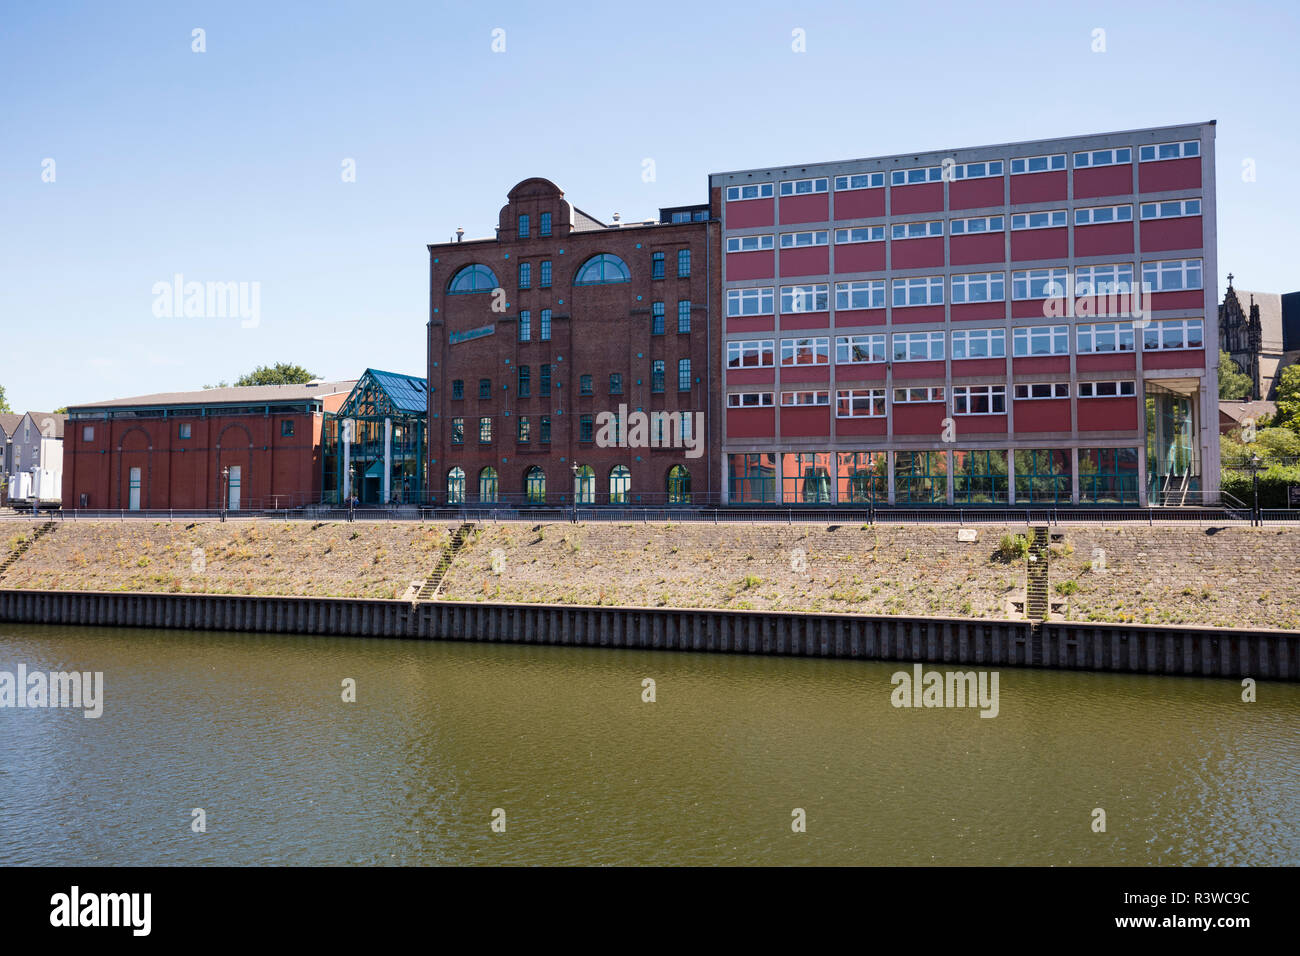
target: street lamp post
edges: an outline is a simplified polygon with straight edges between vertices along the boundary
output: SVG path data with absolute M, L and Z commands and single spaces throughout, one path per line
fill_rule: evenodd
M 220 519 L 223 523 L 226 519 L 226 510 L 228 502 L 228 496 L 229 478 L 230 470 L 229 466 L 224 466 L 221 471 L 222 485 L 222 491 L 220 503 Z
M 573 497 L 573 516 L 572 520 L 575 525 L 578 521 L 578 494 L 579 466 L 575 460 L 570 466 L 574 476 Z
M 1253 454 L 1247 464 L 1252 476 L 1252 526 L 1262 526 L 1262 514 L 1259 499 L 1259 473 L 1263 468 L 1263 462 L 1257 454 Z

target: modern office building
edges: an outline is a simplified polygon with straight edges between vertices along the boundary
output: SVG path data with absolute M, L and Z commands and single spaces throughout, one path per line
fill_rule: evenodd
M 717 432 L 723 493 L 732 503 L 1176 503 L 1215 499 L 1219 490 L 1214 126 L 1212 122 L 1018 143 L 718 173 L 710 177 L 711 208 L 721 218 L 719 392 L 726 404 Z
M 716 497 L 717 468 L 714 406 L 720 395 L 710 342 L 716 335 L 718 228 L 706 204 L 663 209 L 656 220 L 604 222 L 574 207 L 553 182 L 533 177 L 511 188 L 493 237 L 430 245 L 430 318 L 428 328 L 428 485 L 438 503 L 606 504 L 697 503 Z
M 63 508 L 114 510 L 292 508 L 321 500 L 323 414 L 338 410 L 356 382 L 345 382 L 217 388 L 198 391 L 148 395 L 69 407 L 66 427 L 63 474 Z

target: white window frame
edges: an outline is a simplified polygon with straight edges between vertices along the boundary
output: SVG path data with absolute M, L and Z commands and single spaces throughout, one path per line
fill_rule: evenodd
M 749 288 L 728 289 L 727 294 L 727 317 L 744 317 L 770 315 L 774 315 L 774 287 L 747 287 Z M 757 311 L 748 311 L 747 306 L 752 302 L 756 304 Z
M 955 274 L 950 277 L 951 293 L 950 301 L 953 305 L 992 302 L 1005 302 L 1006 273 L 1000 272 L 993 272 L 962 274 Z M 982 290 L 983 298 L 975 297 L 971 294 L 973 290 Z
M 735 339 L 727 341 L 727 370 L 740 370 L 760 368 L 774 368 L 776 359 L 775 339 Z M 759 364 L 745 364 L 744 359 L 750 355 L 756 356 Z M 763 362 L 764 353 L 771 361 Z M 732 365 L 733 359 L 738 360 L 740 364 Z
M 1005 167 L 1003 160 L 989 160 L 991 161 L 972 162 L 953 165 L 951 175 L 952 180 L 964 180 L 994 178 L 1001 178 Z M 983 171 L 976 174 L 969 171 L 976 167 L 983 167 Z
M 943 276 L 916 276 L 918 277 L 896 278 L 892 280 L 891 293 L 891 300 L 893 308 L 902 308 L 939 305 L 944 304 L 944 285 Z M 911 302 L 911 292 L 915 289 L 922 289 L 926 295 L 926 302 Z M 901 291 L 903 302 L 898 300 Z
M 1021 326 L 1013 329 L 1013 358 L 1032 358 L 1068 355 L 1070 351 L 1070 327 L 1066 325 L 1049 325 L 1047 326 Z M 1033 352 L 1034 341 L 1047 338 L 1052 350 L 1046 352 Z M 1020 350 L 1022 345 L 1025 350 L 1022 354 Z
M 876 388 L 857 388 L 837 389 L 835 418 L 884 418 L 887 414 L 887 393 L 884 387 Z M 859 403 L 865 403 L 866 412 L 856 412 L 855 409 L 859 407 Z
M 835 244 L 851 244 L 873 242 L 883 242 L 885 238 L 884 225 L 874 225 L 857 227 L 839 228 L 834 230 L 834 238 Z
M 1036 383 L 1018 383 L 1014 385 L 1014 400 L 1049 400 L 1068 399 L 1070 394 L 1069 382 L 1038 382 Z M 1045 394 L 1033 394 L 1039 390 L 1047 392 Z
M 856 334 L 837 336 L 835 344 L 835 361 L 836 365 L 875 364 L 883 363 L 887 360 L 886 343 L 886 335 L 882 333 L 860 333 Z M 867 353 L 868 358 L 860 359 L 852 357 L 854 348 L 864 349 Z
M 1074 294 L 1078 296 L 1092 295 L 1097 296 L 1129 294 L 1133 289 L 1134 273 L 1132 262 L 1076 266 Z
M 997 359 L 1006 357 L 1006 332 L 1005 328 L 987 329 L 963 329 L 951 330 L 951 356 L 954 361 L 976 359 Z M 972 343 L 981 343 L 987 354 L 981 355 L 970 354 Z M 960 342 L 962 350 L 968 354 L 958 355 Z
M 1079 226 L 1132 222 L 1133 216 L 1132 204 L 1119 204 L 1121 205 L 1090 207 L 1079 207 L 1074 210 L 1074 225 Z M 1101 216 L 1105 213 L 1110 213 L 1109 219 Z
M 760 251 L 770 251 L 774 249 L 775 243 L 773 234 L 766 234 L 762 235 L 735 236 L 727 238 L 727 254 Z M 745 248 L 749 243 L 754 243 L 753 248 Z
M 884 187 L 884 172 L 876 172 L 850 174 L 834 177 L 834 191 L 852 191 Z M 866 180 L 865 184 L 857 185 L 853 184 L 853 180 Z
M 781 407 L 829 407 L 829 390 L 823 389 L 791 389 L 781 391 Z
M 943 237 L 944 220 L 933 220 L 931 221 L 916 221 L 896 223 L 892 224 L 891 233 L 891 239 L 897 241 L 901 240 L 937 237 Z
M 1045 300 L 1065 296 L 1070 270 L 1066 267 L 1049 267 L 1040 269 L 1016 270 L 1011 273 L 1012 295 L 1013 301 L 1024 301 Z M 1039 281 L 1045 282 L 1041 294 L 1034 294 L 1034 286 Z M 1018 285 L 1023 282 L 1024 286 L 1024 295 L 1018 294 Z M 1058 288 L 1053 292 L 1048 289 L 1054 283 Z
M 952 390 L 952 415 L 957 416 L 964 416 L 1006 414 L 1006 385 L 953 385 Z M 985 398 L 988 403 L 988 411 L 971 411 L 971 398 Z M 1000 400 L 1002 408 L 998 410 L 994 405 Z M 966 410 L 959 410 L 963 404 Z
M 942 181 L 942 166 L 930 166 L 893 170 L 890 179 L 891 186 L 896 187 L 912 185 L 917 185 Z M 913 178 L 914 173 L 919 174 L 923 178 Z
M 1132 164 L 1132 147 L 1112 147 L 1111 148 L 1077 152 L 1074 155 L 1074 168 L 1094 168 L 1118 165 Z M 1124 158 L 1119 158 L 1122 153 Z
M 1090 398 L 1113 398 L 1136 397 L 1136 388 L 1134 380 L 1105 380 L 1101 381 L 1082 381 L 1078 383 L 1078 395 L 1079 399 Z M 1104 387 L 1108 391 L 1112 385 L 1116 394 L 1097 394 Z
M 1076 326 L 1076 350 L 1078 355 L 1107 354 L 1133 354 L 1136 348 L 1133 322 L 1108 322 L 1086 323 Z M 1116 349 L 1101 349 L 1097 348 L 1097 335 L 1115 335 Z M 1122 347 L 1125 337 L 1130 342 L 1127 349 Z M 1088 348 L 1084 346 L 1085 336 L 1088 342 Z
M 886 307 L 886 281 L 882 279 L 870 279 L 835 283 L 835 310 L 844 311 L 862 309 L 882 309 Z M 868 304 L 864 305 L 855 304 L 855 297 L 862 294 L 868 295 Z M 841 305 L 841 296 L 845 297 L 845 304 Z
M 1068 223 L 1068 217 L 1065 209 L 1058 209 L 1054 210 L 1042 210 L 1026 213 L 1013 214 L 1011 218 L 1011 231 L 1023 231 L 1053 228 L 1065 228 Z M 1046 222 L 1035 223 L 1038 217 L 1047 217 Z
M 945 399 L 945 388 L 941 386 L 925 386 L 923 387 L 900 387 L 894 388 L 892 402 L 897 404 L 943 403 Z
M 1143 328 L 1143 342 L 1142 347 L 1144 352 L 1159 351 L 1199 351 L 1204 349 L 1204 321 L 1200 318 L 1185 318 L 1153 321 Z M 1166 331 L 1177 330 L 1180 334 L 1180 345 L 1166 345 Z M 1198 331 L 1200 340 L 1198 344 L 1190 344 L 1192 330 Z M 1150 347 L 1147 343 L 1153 333 L 1156 337 L 1156 344 Z
M 1192 158 L 1201 156 L 1199 139 L 1179 142 L 1144 145 L 1139 147 L 1139 162 L 1167 161 L 1185 158 Z M 1174 147 L 1174 155 L 1159 155 L 1170 147 Z
M 796 367 L 830 365 L 830 338 L 826 336 L 803 336 L 805 337 L 781 338 L 780 343 L 780 367 Z M 805 349 L 811 349 L 813 361 L 798 361 L 799 353 Z
M 1200 257 L 1187 259 L 1142 261 L 1142 281 L 1152 292 L 1193 291 L 1203 289 L 1203 261 Z M 1181 284 L 1176 286 L 1166 284 L 1166 278 L 1178 274 Z M 1195 285 L 1190 284 L 1193 274 Z
M 829 283 L 812 283 L 781 286 L 779 303 L 782 315 L 792 315 L 830 311 Z M 794 303 L 806 297 L 812 299 L 812 308 L 793 308 Z M 791 307 L 787 309 L 787 298 Z
M 1144 202 L 1140 204 L 1141 217 L 1142 221 L 1175 218 L 1183 218 L 1202 215 L 1202 202 L 1200 198 L 1191 198 L 1180 200 L 1167 200 L 1155 202 Z M 1168 207 L 1177 207 L 1177 211 L 1168 211 Z
M 1005 232 L 1005 218 L 1002 214 L 993 216 L 961 218 L 950 220 L 949 231 L 951 236 L 966 235 L 984 235 Z M 976 223 L 982 224 L 979 228 L 971 228 Z
M 793 248 L 808 248 L 828 245 L 829 233 L 825 230 L 816 230 L 803 232 L 785 233 L 780 234 L 780 245 L 782 249 Z
M 1024 175 L 1055 171 L 1064 171 L 1067 167 L 1065 153 L 1060 154 L 1049 154 L 1027 157 L 1017 157 L 1010 160 L 1010 175 Z M 1030 168 L 1031 164 L 1038 165 L 1037 161 L 1042 161 L 1043 168 Z
M 781 197 L 822 194 L 829 192 L 829 179 L 825 177 L 815 177 L 803 179 L 781 181 L 780 186 L 780 193 Z M 805 184 L 810 184 L 805 188 L 799 188 Z
M 770 182 L 728 186 L 726 196 L 728 202 L 737 201 L 745 201 L 757 199 L 768 199 L 774 197 L 774 184 Z M 743 193 L 753 190 L 755 195 L 747 195 Z
M 930 331 L 928 332 L 894 332 L 892 337 L 890 357 L 892 362 L 944 361 L 945 357 L 945 335 L 943 331 Z M 926 354 L 919 357 L 912 357 L 912 346 L 917 343 L 924 345 Z M 900 345 L 903 350 L 903 357 L 898 356 Z
M 727 398 L 727 408 L 761 408 L 774 406 L 774 393 L 770 391 L 758 391 L 756 392 L 729 392 Z M 754 401 L 747 401 L 752 397 Z

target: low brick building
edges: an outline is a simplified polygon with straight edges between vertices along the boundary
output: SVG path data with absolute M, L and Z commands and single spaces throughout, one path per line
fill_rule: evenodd
M 220 388 L 191 392 L 154 394 L 69 407 L 64 443 L 63 504 L 65 508 L 130 510 L 295 507 L 320 499 L 323 413 L 337 411 L 355 382 L 344 382 Z
M 451 503 L 512 502 L 543 504 L 587 503 L 700 503 L 717 496 L 718 468 L 713 429 L 717 414 L 716 324 L 718 229 L 706 205 L 665 208 L 656 221 L 604 223 L 574 207 L 554 183 L 534 177 L 510 189 L 494 238 L 430 244 L 429 401 L 429 486 L 435 499 Z

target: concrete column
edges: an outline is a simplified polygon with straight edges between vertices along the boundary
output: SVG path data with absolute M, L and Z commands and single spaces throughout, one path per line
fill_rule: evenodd
M 391 463 L 393 426 L 391 418 L 385 418 L 384 461 L 384 469 L 382 481 L 382 499 L 381 504 L 387 504 L 391 496 Z
M 353 426 L 351 419 L 340 420 L 339 426 L 342 432 L 342 464 L 343 496 L 345 503 L 351 496 L 351 461 L 350 450 Z

